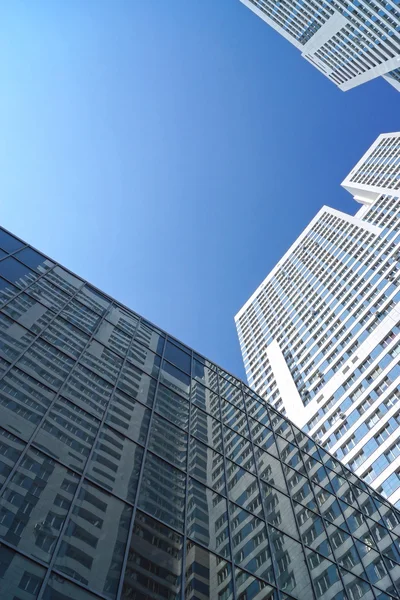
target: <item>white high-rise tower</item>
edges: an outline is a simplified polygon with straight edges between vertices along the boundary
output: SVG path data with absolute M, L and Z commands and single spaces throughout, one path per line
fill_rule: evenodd
M 235 320 L 249 384 L 262 396 L 304 428 L 380 492 L 400 506 L 400 132 L 380 136 L 342 183 L 362 205 L 354 217 L 327 207 L 323 207 L 238 313 Z
M 242 0 L 241 2 L 298 48 L 303 56 L 341 89 L 345 91 L 379 76 L 383 77 L 400 92 L 400 0 Z

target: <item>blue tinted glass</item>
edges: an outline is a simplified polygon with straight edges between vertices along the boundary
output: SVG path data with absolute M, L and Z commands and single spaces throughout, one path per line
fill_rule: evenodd
M 13 258 L 9 257 L 0 262 L 0 275 L 4 276 L 8 280 L 22 288 L 24 288 L 35 280 L 37 276 L 35 273 L 19 262 Z
M 54 263 L 42 255 L 35 251 L 31 248 L 24 248 L 16 254 L 17 258 L 26 265 L 39 272 L 43 273 L 47 271 L 54 266 Z
M 5 230 L 0 229 L 0 247 L 4 250 L 10 253 L 15 251 L 24 246 L 24 244 L 9 234 L 4 231 Z

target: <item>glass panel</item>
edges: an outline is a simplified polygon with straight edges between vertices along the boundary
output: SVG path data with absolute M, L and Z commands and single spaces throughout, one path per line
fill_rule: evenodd
M 31 449 L 23 458 L 17 471 L 13 476 L 2 495 L 0 502 L 0 537 L 25 552 L 48 563 L 54 551 L 56 542 L 66 517 L 79 481 L 79 477 L 39 452 Z
M 220 419 L 220 406 L 219 399 L 218 395 L 211 391 L 207 388 L 196 381 L 192 379 L 192 387 L 191 396 L 193 404 L 199 407 L 203 410 L 211 414 L 215 418 Z
M 253 577 L 247 573 L 235 567 L 235 577 L 237 597 L 244 600 L 250 599 L 253 600 L 278 600 L 277 592 L 274 592 L 273 588 L 264 582 Z
M 260 496 L 258 482 L 256 478 L 248 472 L 227 460 L 226 469 L 227 467 L 227 486 L 230 499 L 250 511 L 256 514 L 260 514 L 262 511 L 261 498 Z
M 26 291 L 32 296 L 48 307 L 58 312 L 58 311 L 62 309 L 69 300 L 69 295 L 51 283 L 45 277 L 42 278 L 36 283 L 29 287 Z
M 223 429 L 224 435 L 226 456 L 254 473 L 255 469 L 252 446 L 249 440 L 241 436 L 225 427 Z
M 123 499 L 133 503 L 135 499 L 143 455 L 143 449 L 124 436 L 103 425 L 88 467 L 88 475 L 96 482 Z
M 305 474 L 305 470 L 301 455 L 297 447 L 277 435 L 276 438 L 278 446 L 280 453 L 281 460 L 292 467 Z
M 221 403 L 222 417 L 223 422 L 231 428 L 243 435 L 249 438 L 249 431 L 248 427 L 246 414 L 235 407 L 223 399 L 221 399 Z
M 41 274 L 45 273 L 54 266 L 54 263 L 41 254 L 37 252 L 31 248 L 28 247 L 23 249 L 16 253 L 16 258 L 29 267 L 33 269 Z
M 37 274 L 15 259 L 10 257 L 0 261 L 0 275 L 12 283 L 21 288 L 27 287 L 37 279 Z
M 71 583 L 57 574 L 52 574 L 46 586 L 43 596 L 43 600 L 98 600 L 98 596 L 95 596 L 86 590 Z
M 249 421 L 252 438 L 254 443 L 268 451 L 271 455 L 272 454 L 278 458 L 278 453 L 275 441 L 275 437 L 272 431 L 257 421 L 256 421 L 249 417 Z
M 214 447 L 217 451 L 222 452 L 222 431 L 220 422 L 201 410 L 194 406 L 193 405 L 191 412 L 191 433 L 208 445 Z
M 334 560 L 333 552 L 325 531 L 323 520 L 310 510 L 295 504 L 295 510 L 297 522 L 303 542 L 324 556 Z
M 189 418 L 189 403 L 176 393 L 160 384 L 157 393 L 155 405 L 155 410 L 160 414 L 168 419 L 183 429 L 187 430 Z
M 183 530 L 183 523 L 185 499 L 186 475 L 150 453 L 146 455 L 143 477 L 140 489 L 138 506 L 149 513 L 167 523 L 180 530 Z
M 165 598 L 169 600 L 179 600 L 181 596 L 182 570 L 183 537 L 157 521 L 138 511 L 136 515 L 123 584 L 122 598 L 150 599 L 151 595 L 155 598 Z
M 110 300 L 104 296 L 88 285 L 86 284 L 80 291 L 77 296 L 77 300 L 91 309 L 101 315 L 107 310 L 110 305 Z
M 4 279 L 0 277 L 0 304 L 2 304 L 8 301 L 12 298 L 18 293 L 20 293 L 20 290 L 16 287 Z
M 117 389 L 112 396 L 106 418 L 106 422 L 128 437 L 142 444 L 145 444 L 150 418 L 150 411 L 143 406 L 138 402 L 134 400 Z
M 95 416 L 102 417 L 109 401 L 113 386 L 92 372 L 81 365 L 77 364 L 71 374 L 63 389 L 63 394 L 87 411 L 93 413 Z
M 195 598 L 207 600 L 234 600 L 233 592 L 231 566 L 221 558 L 211 553 L 207 550 L 188 541 L 187 545 L 186 562 L 186 575 L 185 598 Z
M 58 460 L 79 472 L 83 471 L 97 432 L 100 425 L 99 421 L 74 404 L 60 397 L 52 407 L 45 420 L 36 434 L 34 440 L 34 444 L 45 451 Z
M 316 593 L 318 600 L 346 600 L 343 591 L 343 587 L 341 583 L 338 570 L 336 566 L 322 556 L 310 550 L 306 549 L 307 560 Z
M 44 386 L 20 370 L 14 368 L 8 372 L 0 382 L 0 404 L 2 408 L 1 423 L 3 427 L 16 433 L 25 440 L 28 440 L 42 419 L 46 411 L 49 407 L 54 397 L 54 393 Z
M 312 598 L 312 590 L 304 555 L 300 544 L 272 527 L 269 526 L 272 548 L 273 546 L 273 558 L 277 577 L 278 587 L 295 596 L 302 598 Z
M 25 447 L 25 444 L 13 435 L 0 427 L 0 488 L 4 483 Z
M 161 382 L 175 391 L 180 393 L 182 395 L 189 401 L 191 378 L 187 375 L 172 365 L 163 360 L 163 363 L 160 378 Z
M 36 600 L 45 575 L 45 569 L 18 554 L 5 546 L 0 546 L 0 597 L 5 600 Z
M 24 293 L 22 293 L 2 308 L 2 313 L 12 318 L 23 326 L 37 334 L 47 327 L 50 321 L 54 318 L 55 314 L 45 306 L 34 299 L 30 296 Z
M 130 363 L 126 363 L 123 367 L 117 384 L 120 389 L 133 398 L 138 400 L 144 404 L 152 407 L 156 386 L 156 381 L 140 370 L 134 367 Z
M 265 404 L 254 399 L 253 399 L 246 395 L 245 401 L 248 415 L 252 417 L 266 426 L 270 427 L 270 421 L 266 406 Z
M 16 360 L 21 354 L 34 340 L 34 336 L 25 329 L 4 315 L 0 313 L 0 352 L 2 356 L 7 359 L 7 358 L 12 361 Z
M 83 281 L 78 278 L 57 265 L 47 276 L 48 280 L 50 281 L 71 295 L 76 293 L 77 290 L 82 287 Z
M 161 332 L 157 330 L 152 326 L 143 321 L 142 321 L 139 326 L 137 333 L 136 338 L 139 341 L 146 347 L 155 352 L 161 355 L 164 346 L 165 336 Z
M 226 558 L 230 556 L 227 504 L 226 499 L 191 478 L 189 481 L 188 500 L 187 534 L 191 539 L 204 545 Z
M 193 362 L 193 378 L 206 386 L 212 390 L 218 393 L 218 377 L 216 371 L 209 369 L 206 365 L 199 361 L 194 359 Z
M 110 598 L 114 598 L 118 587 L 124 552 L 132 512 L 131 508 L 120 501 L 85 481 L 76 500 L 55 561 L 55 567 L 75 579 Z
M 279 528 L 297 539 L 299 537 L 293 512 L 289 497 L 286 496 L 265 483 L 261 481 L 261 493 L 263 501 L 265 517 L 269 523 Z
M 287 488 L 280 461 L 261 449 L 255 446 L 254 451 L 259 477 L 277 487 L 282 491 L 287 492 Z
M 288 489 L 290 494 L 294 500 L 315 511 L 317 510 L 317 505 L 309 483 L 306 478 L 296 471 L 288 467 L 285 469 L 285 473 Z
M 270 550 L 265 522 L 255 517 L 249 513 L 234 505 L 230 504 L 229 510 L 230 516 L 234 561 L 256 575 L 264 579 L 270 583 L 274 582 Z
M 43 383 L 49 384 L 58 390 L 64 382 L 75 363 L 75 361 L 68 357 L 63 353 L 46 342 L 38 338 L 20 359 L 17 366 L 23 366 L 23 369 L 35 377 L 42 380 Z
M 14 252 L 23 247 L 25 244 L 17 239 L 13 236 L 2 229 L 0 229 L 0 247 L 7 252 L 10 253 Z
M 203 444 L 195 438 L 191 437 L 189 452 L 189 466 L 190 474 L 198 479 L 208 486 L 221 493 L 226 494 L 225 486 L 224 463 L 222 456 L 207 446 Z
M 384 590 L 386 590 L 390 587 L 391 581 L 383 557 L 367 545 L 360 542 L 356 541 L 356 547 L 358 551 L 357 557 L 361 556 L 367 578 L 371 583 Z M 353 568 L 351 570 L 357 574 L 357 570 Z M 344 567 L 348 568 L 344 563 Z
M 164 356 L 167 360 L 187 373 L 190 374 L 191 370 L 191 356 L 179 348 L 174 344 L 167 340 Z
M 149 437 L 148 445 L 151 450 L 181 469 L 186 470 L 187 452 L 187 434 L 164 419 L 154 414 Z
M 114 326 L 110 323 L 104 320 L 100 325 L 98 330 L 95 335 L 95 338 L 110 348 L 115 352 L 119 354 L 124 358 L 129 347 L 131 340 L 131 336 Z
M 138 342 L 134 340 L 128 352 L 127 358 L 131 362 L 137 367 L 138 367 L 150 375 L 157 377 L 159 372 L 159 369 L 161 361 L 160 357 L 147 348 L 143 346 Z
M 89 345 L 80 358 L 80 362 L 88 367 L 93 371 L 110 382 L 115 384 L 117 378 L 122 366 L 123 361 L 120 357 L 98 342 L 94 340 L 89 343 Z
M 368 583 L 364 581 L 352 574 L 348 573 L 341 569 L 341 572 L 346 592 L 349 598 L 356 600 L 360 599 L 365 600 L 373 600 L 374 596 L 371 587 Z
M 65 320 L 58 316 L 44 332 L 43 332 L 41 337 L 63 351 L 76 358 L 78 358 L 89 340 L 89 336 Z
M 224 378 L 220 377 L 219 379 L 220 395 L 224 397 L 227 400 L 241 409 L 244 410 L 244 404 L 242 390 L 228 382 Z
M 134 314 L 129 312 L 125 310 L 119 306 L 113 306 L 106 316 L 106 319 L 112 324 L 117 326 L 124 331 L 130 336 L 134 335 L 138 324 L 138 318 Z
M 76 300 L 72 300 L 64 309 L 61 313 L 62 318 L 63 317 L 71 323 L 79 327 L 88 333 L 94 332 L 100 320 L 100 316 Z

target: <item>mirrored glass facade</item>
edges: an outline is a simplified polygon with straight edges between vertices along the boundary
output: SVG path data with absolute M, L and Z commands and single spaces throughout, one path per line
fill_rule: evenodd
M 1 273 L 0 341 L 0 600 L 208 600 L 391 600 L 400 598 L 400 513 L 385 500 L 239 380 L 4 231 L 0 229 Z

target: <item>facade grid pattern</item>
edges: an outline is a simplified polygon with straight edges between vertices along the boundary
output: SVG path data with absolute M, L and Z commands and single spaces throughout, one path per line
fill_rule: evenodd
M 400 514 L 396 509 L 239 380 L 3 230 L 0 232 L 0 597 L 9 600 L 112 600 L 167 599 L 346 600 L 388 600 L 400 598 Z

